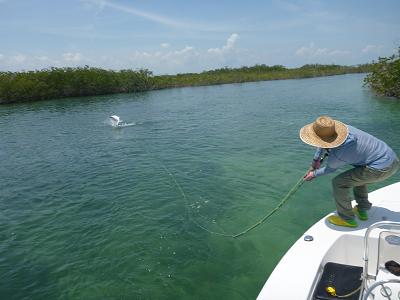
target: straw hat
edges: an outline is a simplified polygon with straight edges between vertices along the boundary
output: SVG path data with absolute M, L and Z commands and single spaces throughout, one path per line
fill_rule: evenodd
M 306 125 L 300 129 L 300 136 L 301 140 L 305 143 L 316 147 L 325 148 L 334 148 L 340 146 L 346 139 L 348 135 L 349 131 L 347 126 L 343 123 L 339 121 L 333 119 L 328 116 L 319 116 L 314 123 Z

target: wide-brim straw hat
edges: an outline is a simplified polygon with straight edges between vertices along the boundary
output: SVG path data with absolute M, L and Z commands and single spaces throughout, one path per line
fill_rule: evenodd
M 305 143 L 316 147 L 325 148 L 334 148 L 339 146 L 344 143 L 348 135 L 349 131 L 347 126 L 343 123 L 339 121 L 333 119 L 328 116 L 319 116 L 314 123 L 306 125 L 300 129 L 300 139 Z

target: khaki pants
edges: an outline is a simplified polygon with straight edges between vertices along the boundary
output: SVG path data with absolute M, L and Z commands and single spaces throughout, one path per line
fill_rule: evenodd
M 363 166 L 364 167 L 356 167 L 340 174 L 332 179 L 333 193 L 336 204 L 338 215 L 345 220 L 354 219 L 354 214 L 352 210 L 350 191 L 353 190 L 354 196 L 360 210 L 368 210 L 372 205 L 368 200 L 368 195 L 367 184 L 383 181 L 396 173 L 400 166 L 399 160 L 395 160 L 390 167 L 380 170 L 375 169 Z

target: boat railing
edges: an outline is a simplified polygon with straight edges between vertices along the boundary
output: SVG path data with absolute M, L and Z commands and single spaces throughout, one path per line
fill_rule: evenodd
M 377 265 L 376 274 L 369 274 L 369 238 L 373 230 L 378 229 L 394 230 L 396 231 L 400 230 L 400 222 L 382 221 L 373 224 L 367 228 L 364 238 L 364 255 L 363 253 L 364 267 L 362 277 L 361 293 L 359 299 L 363 300 L 368 298 L 364 296 L 368 293 L 368 296 L 376 286 L 383 285 L 386 281 L 395 282 L 400 282 L 400 280 L 395 279 L 383 280 L 376 282 L 369 287 L 367 285 L 368 280 L 371 279 L 376 280 L 377 276 L 379 262 L 380 252 L 379 245 L 378 248 L 377 259 L 378 257 Z M 364 289 L 366 291 L 363 293 Z
M 389 298 L 387 299 L 391 300 L 390 294 L 384 284 L 393 283 L 399 283 L 400 285 L 400 279 L 390 279 L 386 280 L 383 280 L 376 282 L 369 287 L 362 296 L 362 300 L 368 300 L 368 298 L 374 289 L 379 286 L 383 286 L 382 287 L 381 293 L 384 293 L 384 297 Z M 400 297 L 400 293 L 399 295 L 396 297 Z

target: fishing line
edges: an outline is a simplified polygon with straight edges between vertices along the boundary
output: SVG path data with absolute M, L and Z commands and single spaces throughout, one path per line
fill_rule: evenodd
M 192 218 L 192 214 L 190 209 L 189 202 L 188 198 L 182 187 L 178 181 L 176 177 L 160 159 L 158 159 L 161 166 L 167 174 L 169 174 L 174 184 L 180 193 L 182 197 L 185 201 L 188 218 L 191 221 L 197 226 L 203 230 L 212 234 L 225 237 L 236 238 L 240 237 L 254 229 L 265 222 L 268 219 L 283 206 L 288 199 L 299 189 L 304 182 L 304 174 L 297 182 L 282 199 L 275 208 L 265 215 L 255 223 L 244 230 L 238 233 L 234 234 L 230 234 L 223 232 L 213 231 L 209 229 L 201 224 L 197 222 L 195 218 Z M 147 150 L 145 151 L 150 154 Z M 219 225 L 219 227 L 223 230 Z
M 204 230 L 212 234 L 226 237 L 237 238 L 249 232 L 263 223 L 282 207 L 281 206 L 300 188 L 304 181 L 304 176 L 302 176 L 286 195 L 278 204 L 274 209 L 260 219 L 255 223 L 241 232 L 234 234 L 229 234 L 210 230 L 197 222 L 195 219 L 191 218 L 191 213 L 188 205 L 189 201 L 183 189 L 177 180 L 174 174 L 170 172 L 166 166 L 161 162 L 160 162 L 163 168 L 171 177 L 175 185 L 178 189 L 185 200 L 189 219 L 199 227 Z
M 177 180 L 175 176 L 165 165 L 160 159 L 159 162 L 160 164 L 167 174 L 169 174 L 172 179 L 172 180 L 182 196 L 185 201 L 188 218 L 191 221 L 197 226 L 202 229 L 212 234 L 227 237 L 234 237 L 233 235 L 220 232 L 212 231 L 205 227 L 199 223 L 193 218 L 192 217 L 191 211 L 189 205 L 189 201 L 183 189 Z

